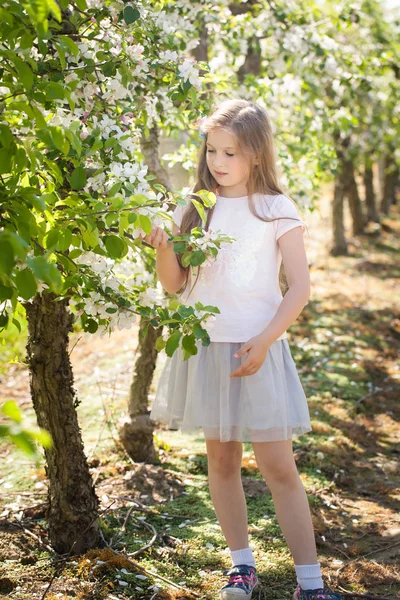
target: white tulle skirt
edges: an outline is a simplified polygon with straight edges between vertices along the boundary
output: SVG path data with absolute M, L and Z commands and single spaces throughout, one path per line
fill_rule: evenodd
M 167 357 L 160 376 L 155 398 L 153 402 L 150 418 L 186 433 L 198 433 L 202 428 L 206 439 L 217 439 L 223 442 L 231 441 L 254 442 L 287 440 L 312 430 L 306 397 L 286 338 L 272 343 L 260 369 L 253 375 L 232 378 L 228 377 L 246 358 L 247 354 L 235 359 L 233 354 L 242 346 L 243 342 L 211 342 L 209 346 L 203 346 L 200 341 L 196 342 L 199 353 L 183 361 L 182 348 L 178 348 L 172 357 Z

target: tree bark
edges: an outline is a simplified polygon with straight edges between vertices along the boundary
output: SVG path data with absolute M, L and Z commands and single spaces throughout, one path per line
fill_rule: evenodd
M 79 403 L 73 385 L 73 374 L 68 352 L 68 335 L 72 328 L 73 315 L 67 310 L 68 299 L 56 300 L 56 295 L 44 292 L 35 296 L 32 302 L 25 304 L 29 335 L 27 346 L 27 358 L 30 370 L 30 388 L 38 425 L 50 432 L 53 442 L 53 447 L 44 449 L 47 464 L 46 473 L 49 481 L 47 518 L 49 522 L 49 535 L 53 548 L 60 553 L 68 553 L 73 546 L 71 554 L 80 554 L 99 545 L 100 541 L 98 521 L 97 522 L 99 504 L 92 481 L 84 451 L 76 410 Z
M 156 329 L 149 325 L 146 336 L 144 321 L 140 321 L 138 357 L 135 363 L 134 378 L 130 388 L 129 413 L 130 420 L 124 423 L 119 433 L 125 448 L 131 457 L 137 462 L 155 463 L 157 455 L 153 442 L 153 433 L 154 425 L 149 417 L 148 402 L 148 395 L 156 364 L 158 353 L 155 347 L 155 340 L 161 335 L 163 327 Z
M 148 395 L 156 364 L 158 353 L 155 347 L 155 342 L 158 336 L 162 334 L 163 327 L 156 330 L 149 324 L 148 329 L 148 335 L 144 335 L 145 328 L 144 321 L 140 320 L 137 358 L 135 363 L 133 381 L 130 389 L 129 412 L 129 419 L 124 422 L 119 431 L 120 438 L 128 454 L 134 461 L 152 463 L 156 462 L 157 454 L 153 441 L 154 423 L 149 419 L 148 400 Z M 142 150 L 151 175 L 156 176 L 156 181 L 162 184 L 168 191 L 172 190 L 168 174 L 160 162 L 158 150 L 159 146 L 159 134 L 157 126 L 152 126 L 148 140 L 142 137 L 141 144 Z
M 390 155 L 386 155 L 384 165 L 384 176 L 383 195 L 381 203 L 381 212 L 386 215 L 389 215 L 391 205 L 396 203 L 396 187 L 398 183 L 399 171 L 395 164 L 393 159 Z
M 197 61 L 208 62 L 208 50 L 209 42 L 208 31 L 203 17 L 201 17 L 199 29 L 199 44 L 195 48 L 191 50 L 191 53 L 196 60 Z M 206 74 L 206 72 L 203 68 L 199 70 L 200 75 Z
M 345 189 L 345 193 L 348 199 L 350 211 L 352 218 L 352 229 L 353 235 L 358 235 L 364 233 L 365 219 L 362 209 L 361 201 L 355 177 L 354 161 L 351 159 L 347 159 L 342 167 L 344 167 L 343 172 Z
M 373 172 L 372 165 L 366 158 L 364 165 L 365 165 L 363 178 L 364 182 L 365 192 L 366 205 L 367 209 L 367 221 L 379 223 L 379 216 L 377 210 L 375 190 L 374 191 Z
M 348 250 L 347 243 L 345 238 L 343 214 L 344 206 L 344 189 L 340 172 L 336 178 L 334 188 L 334 194 L 332 206 L 332 217 L 333 239 L 333 245 L 331 249 L 330 254 L 334 256 L 343 255 L 348 255 Z
M 242 84 L 246 75 L 248 74 L 259 75 L 261 71 L 261 50 L 260 43 L 257 36 L 251 36 L 248 41 L 248 47 L 244 63 L 238 70 L 237 74 L 239 82 Z

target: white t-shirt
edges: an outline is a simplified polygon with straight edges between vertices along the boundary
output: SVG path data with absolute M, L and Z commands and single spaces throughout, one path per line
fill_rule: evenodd
M 301 226 L 304 234 L 306 224 L 301 219 L 294 203 L 285 195 L 253 194 L 257 213 L 268 218 L 287 217 L 271 222 L 265 222 L 254 216 L 248 207 L 248 196 L 230 198 L 216 195 L 216 203 L 210 225 L 210 229 L 234 237 L 236 241 L 221 244 L 217 257 L 211 265 L 205 262 L 201 265 L 200 275 L 190 295 L 190 289 L 196 279 L 197 268 L 191 266 L 188 287 L 180 297 L 183 304 L 193 306 L 197 302 L 218 307 L 221 313 L 215 315 L 215 320 L 205 325 L 212 342 L 244 342 L 263 331 L 274 316 L 283 298 L 279 284 L 279 271 L 282 258 L 278 243 L 280 237 L 293 228 Z M 177 206 L 172 215 L 174 222 L 180 226 L 186 206 Z M 286 339 L 286 331 L 278 339 Z

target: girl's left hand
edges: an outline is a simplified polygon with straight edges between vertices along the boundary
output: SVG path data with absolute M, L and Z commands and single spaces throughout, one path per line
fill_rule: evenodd
M 265 337 L 258 335 L 249 340 L 233 355 L 238 358 L 248 351 L 248 355 L 245 361 L 234 371 L 230 375 L 230 377 L 241 377 L 255 374 L 260 368 L 264 361 L 270 346 L 271 342 L 266 341 Z

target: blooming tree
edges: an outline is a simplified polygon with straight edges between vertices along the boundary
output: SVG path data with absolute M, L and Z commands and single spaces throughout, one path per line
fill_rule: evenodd
M 152 185 L 140 148 L 140 140 L 148 135 L 154 121 L 171 130 L 180 122 L 183 106 L 188 113 L 197 109 L 200 81 L 195 63 L 185 53 L 185 20 L 159 5 L 144 1 L 139 3 L 70 1 L 30 0 L 19 3 L 5 1 L 0 10 L 0 50 L 2 57 L 0 164 L 1 190 L 0 241 L 0 276 L 1 328 L 11 323 L 18 327 L 17 309 L 22 303 L 28 318 L 29 336 L 27 356 L 31 374 L 31 394 L 39 426 L 51 433 L 53 446 L 45 449 L 49 481 L 49 519 L 51 540 L 56 550 L 65 551 L 74 543 L 74 553 L 98 543 L 97 500 L 90 479 L 76 415 L 76 399 L 68 350 L 68 335 L 75 317 L 86 331 L 130 326 L 138 314 L 154 326 L 164 325 L 173 341 L 166 340 L 166 351 L 172 355 L 181 340 L 187 358 L 197 350 L 193 340 L 210 343 L 203 322 L 218 309 L 199 305 L 190 311 L 166 300 L 156 282 L 154 270 L 154 250 L 143 244 L 141 238 L 158 225 L 169 225 L 171 219 L 168 209 L 179 200 L 160 186 Z M 206 191 L 202 199 L 208 207 L 216 200 Z M 180 37 L 168 34 L 168 27 L 180 26 Z M 194 257 L 196 264 L 207 258 L 206 252 Z M 8 405 L 7 416 L 18 418 Z M 192 254 L 189 238 L 185 252 Z

